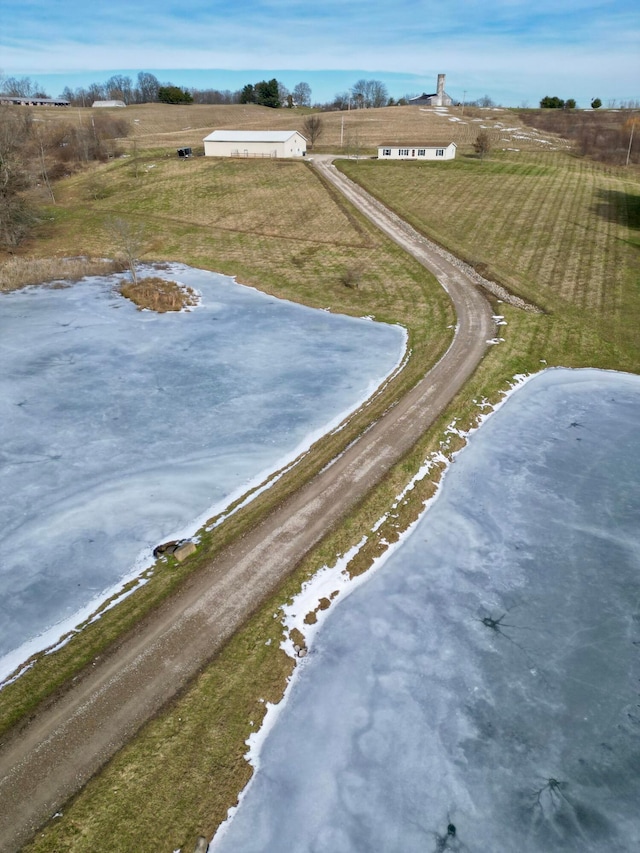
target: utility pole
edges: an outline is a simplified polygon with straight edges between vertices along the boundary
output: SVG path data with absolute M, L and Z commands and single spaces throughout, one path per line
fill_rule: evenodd
M 465 104 L 466 100 L 466 90 L 463 91 L 463 95 L 462 110 L 461 115 L 464 115 Z
M 634 130 L 637 119 L 633 118 L 631 121 L 631 126 L 630 137 L 627 154 L 626 161 L 626 166 L 628 166 L 630 161 L 630 156 L 632 145 Z

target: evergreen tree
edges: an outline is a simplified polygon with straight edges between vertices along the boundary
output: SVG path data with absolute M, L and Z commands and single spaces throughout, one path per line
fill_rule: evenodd
M 561 109 L 565 107 L 565 102 L 557 96 L 546 96 L 540 100 L 540 108 L 547 109 Z
M 252 103 L 256 103 L 256 96 L 255 89 L 253 84 L 246 84 L 241 91 L 239 101 L 241 104 Z
M 278 81 L 274 78 L 268 81 L 261 81 L 255 85 L 256 103 L 263 106 L 273 108 L 278 108 L 281 106 Z
M 190 92 L 179 87 L 170 84 L 168 85 L 160 86 L 158 90 L 158 100 L 163 103 L 172 104 L 186 104 L 193 103 L 193 97 Z

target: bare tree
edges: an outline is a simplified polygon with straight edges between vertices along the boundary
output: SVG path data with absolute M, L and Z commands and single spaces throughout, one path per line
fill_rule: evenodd
M 122 75 L 114 75 L 105 82 L 104 86 L 110 99 L 121 100 L 127 105 L 131 103 L 133 99 L 133 84 L 130 77 Z
M 293 98 L 296 105 L 299 106 L 309 107 L 311 104 L 311 87 L 305 82 L 300 82 L 293 88 Z
M 473 145 L 474 150 L 480 157 L 480 159 L 484 159 L 484 157 L 491 150 L 492 144 L 489 134 L 485 131 L 480 131 Z
M 351 96 L 354 106 L 358 109 L 367 107 L 367 93 L 368 81 L 361 79 L 355 83 L 351 90 Z
M 320 137 L 323 131 L 323 122 L 319 115 L 315 114 L 311 114 L 306 117 L 303 122 L 303 130 L 305 137 L 309 140 L 311 149 L 313 148 L 315 143 Z
M 45 139 L 43 138 L 43 134 L 40 128 L 37 129 L 36 136 L 40 165 L 40 169 L 43 181 L 48 191 L 51 201 L 55 205 L 56 201 L 49 177 L 46 158 L 45 156 L 46 150 Z
M 357 108 L 364 108 L 381 107 L 386 105 L 389 99 L 388 90 L 382 81 L 361 79 L 354 84 L 351 91 L 354 103 Z
M 372 107 L 376 108 L 385 106 L 389 100 L 389 96 L 387 88 L 381 81 L 371 80 L 369 83 L 369 94 L 371 105 Z
M 3 80 L 2 90 L 4 94 L 16 97 L 28 98 L 37 96 L 40 88 L 39 84 L 35 83 L 28 77 L 23 77 L 19 78 L 13 77 L 8 77 Z
M 107 95 L 104 85 L 96 83 L 91 83 L 87 89 L 88 101 L 87 106 L 90 106 L 94 101 L 105 100 Z
M 30 180 L 24 159 L 24 152 L 32 133 L 32 122 L 30 113 L 9 107 L 0 107 L 0 247 L 11 248 L 17 246 L 29 233 L 35 221 L 35 214 L 23 195 L 23 191 L 29 187 Z
M 278 99 L 281 105 L 287 105 L 291 96 L 290 95 L 289 91 L 285 85 L 279 81 L 277 81 L 277 85 Z
M 156 76 L 148 72 L 140 72 L 137 77 L 136 98 L 138 102 L 145 103 L 157 101 L 158 95 L 158 90 L 160 85 Z
M 350 105 L 351 98 L 351 94 L 348 92 L 342 92 L 335 95 L 331 106 L 333 109 L 342 111 L 348 109 Z
M 476 104 L 478 107 L 485 108 L 490 108 L 495 106 L 495 103 L 491 97 L 487 94 L 477 99 Z
M 114 218 L 107 222 L 107 231 L 111 239 L 117 243 L 117 248 L 128 268 L 134 285 L 138 283 L 137 267 L 144 245 L 144 238 L 145 234 L 143 226 L 122 218 Z

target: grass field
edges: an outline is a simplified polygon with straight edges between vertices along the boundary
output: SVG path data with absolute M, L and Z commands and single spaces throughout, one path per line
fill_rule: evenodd
M 344 162 L 339 167 L 422 231 L 473 265 L 487 277 L 544 309 L 548 317 L 549 335 L 540 354 L 557 364 L 598 366 L 637 371 L 640 367 L 637 320 L 640 315 L 640 244 L 638 212 L 639 174 L 620 167 L 607 167 L 559 153 L 500 153 L 485 162 L 467 156 L 448 164 Z
M 552 133 L 541 132 L 524 124 L 515 112 L 499 109 L 482 109 L 454 107 L 443 110 L 400 107 L 321 113 L 322 129 L 316 148 L 321 151 L 355 150 L 374 153 L 377 146 L 384 143 L 415 142 L 425 141 L 429 144 L 447 144 L 452 141 L 464 149 L 471 147 L 481 129 L 488 131 L 494 146 L 538 150 L 545 148 L 566 149 L 569 143 Z M 133 126 L 133 134 L 128 143 L 146 147 L 191 145 L 196 150 L 203 150 L 202 138 L 215 129 L 290 129 L 304 132 L 303 123 L 307 111 L 287 110 L 272 110 L 254 105 L 176 107 L 180 112 L 171 117 L 161 104 L 127 108 L 127 114 Z
M 529 150 L 566 149 L 570 143 L 551 132 L 541 131 L 524 124 L 516 111 L 500 109 L 485 109 L 454 107 L 446 109 L 408 107 L 399 107 L 320 113 L 322 132 L 316 147 L 320 151 L 358 150 L 373 153 L 378 145 L 385 143 L 408 143 L 447 144 L 454 140 L 459 147 L 470 149 L 480 130 L 487 130 L 495 147 Z M 130 134 L 119 141 L 126 150 L 147 151 L 157 149 L 170 150 L 189 145 L 197 153 L 203 153 L 203 138 L 214 129 L 261 130 L 303 130 L 304 119 L 310 110 L 271 109 L 255 105 L 183 105 L 146 104 L 129 106 L 125 109 L 101 110 L 112 117 L 129 122 Z M 79 124 L 89 128 L 96 111 L 89 108 L 46 110 L 32 108 L 32 115 L 40 123 Z
M 355 544 L 394 503 L 394 499 L 431 451 L 457 448 L 462 440 L 445 432 L 454 415 L 463 428 L 476 422 L 482 399 L 497 400 L 515 375 L 555 364 L 640 371 L 637 331 L 640 314 L 639 172 L 607 167 L 569 156 L 559 142 L 555 152 L 534 133 L 520 145 L 498 125 L 515 127 L 501 112 L 487 118 L 467 115 L 467 124 L 411 108 L 391 108 L 344 115 L 360 147 L 412 138 L 428 129 L 430 140 L 441 141 L 454 132 L 462 155 L 452 164 L 384 163 L 346 160 L 340 167 L 418 228 L 507 287 L 543 308 L 544 314 L 527 314 L 505 304 L 495 306 L 508 323 L 500 329 L 505 342 L 491 349 L 468 386 L 434 428 L 366 501 L 307 558 L 277 597 L 267 603 L 185 694 L 152 723 L 25 849 L 36 851 L 191 851 L 199 833 L 210 837 L 249 775 L 244 740 L 260 723 L 266 701 L 276 700 L 292 665 L 278 648 L 280 628 L 273 615 L 309 574 Z M 146 228 L 145 259 L 174 259 L 231 274 L 276 295 L 351 314 L 368 314 L 407 325 L 413 354 L 405 375 L 378 404 L 385 405 L 439 356 L 447 342 L 452 315 L 444 296 L 426 273 L 381 236 L 301 162 L 179 160 L 161 145 L 195 144 L 195 124 L 206 109 L 209 119 L 245 108 L 248 123 L 260 107 L 139 108 L 136 155 L 71 178 L 57 187 L 58 204 L 47 209 L 48 219 L 29 255 L 114 254 L 107 227 L 110 218 L 125 215 Z M 23 712 L 34 692 L 63 679 L 180 582 L 187 567 L 165 572 L 55 656 L 3 693 L 3 707 Z M 434 487 L 433 476 L 421 482 L 367 541 L 350 570 L 360 572 L 415 518 Z M 275 489 L 205 543 L 209 554 L 240 532 L 283 493 Z M 521 151 L 495 150 L 484 162 L 466 156 L 476 127 L 491 122 L 494 141 Z M 279 488 L 292 488 L 340 448 L 325 440 Z M 340 114 L 328 115 L 323 146 L 339 145 L 342 126 Z M 363 273 L 359 288 L 345 288 L 340 275 L 352 266 Z M 347 441 L 366 423 L 362 416 L 343 437 Z M 290 113 L 278 111 L 286 128 Z M 228 126 L 239 126 L 239 111 Z

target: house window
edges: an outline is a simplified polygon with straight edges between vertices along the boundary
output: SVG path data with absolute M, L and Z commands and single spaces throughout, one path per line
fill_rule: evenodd
M 436 149 L 436 156 L 439 157 L 443 157 L 444 155 L 444 149 Z
M 420 156 L 424 157 L 426 154 L 426 149 L 418 149 L 418 154 L 419 158 Z
M 383 156 L 391 156 L 391 150 L 390 148 L 387 148 L 383 149 Z
M 409 149 L 399 149 L 399 155 L 402 156 L 408 156 L 409 154 Z

